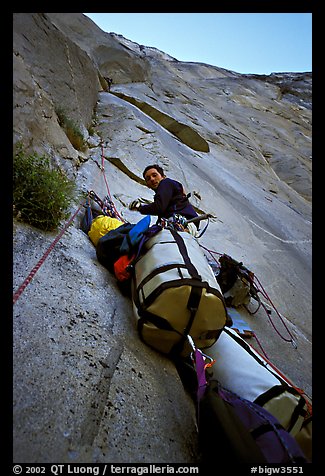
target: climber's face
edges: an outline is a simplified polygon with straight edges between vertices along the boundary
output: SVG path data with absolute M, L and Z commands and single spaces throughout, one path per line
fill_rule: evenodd
M 152 169 L 147 170 L 145 174 L 145 180 L 146 184 L 150 189 L 155 190 L 156 190 L 159 184 L 165 177 L 165 176 L 160 174 L 155 168 L 150 168 Z

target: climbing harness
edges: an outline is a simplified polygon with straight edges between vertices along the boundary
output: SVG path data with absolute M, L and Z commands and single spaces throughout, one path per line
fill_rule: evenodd
M 186 219 L 186 224 L 193 223 L 197 223 L 203 220 L 207 220 L 207 222 L 205 226 L 201 232 L 196 238 L 201 238 L 207 229 L 210 222 L 210 218 L 216 218 L 211 215 L 212 214 L 207 213 L 191 219 L 187 220 Z
M 191 219 L 188 219 L 183 216 L 179 214 L 174 214 L 173 216 L 167 219 L 162 217 L 159 221 L 159 224 L 164 228 L 173 229 L 177 231 L 187 231 L 188 224 L 193 223 L 197 223 L 203 220 L 207 220 L 207 223 L 204 228 L 200 234 L 195 236 L 195 238 L 199 238 L 203 235 L 207 228 L 209 224 L 209 220 L 213 216 L 210 214 L 205 214 L 195 217 Z

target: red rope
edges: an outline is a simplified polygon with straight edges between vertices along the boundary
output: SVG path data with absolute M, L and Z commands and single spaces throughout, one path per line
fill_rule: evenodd
M 259 339 L 258 339 L 256 334 L 254 331 L 252 334 L 255 339 L 256 340 L 264 355 L 266 359 L 268 359 L 267 355 L 262 346 Z
M 283 340 L 287 342 L 291 342 L 294 347 L 296 348 L 297 346 L 293 337 L 293 336 L 289 330 L 282 317 L 271 300 L 258 278 L 255 275 L 254 278 L 257 282 L 260 287 L 260 291 L 264 297 L 268 300 L 272 307 L 275 311 L 282 323 L 288 333 L 290 337 L 290 339 L 285 338 L 278 330 L 275 326 L 265 305 L 262 302 L 261 304 L 267 315 L 274 329 Z
M 102 162 L 102 166 L 101 168 L 103 173 L 105 184 L 106 184 L 107 192 L 113 207 L 116 215 L 121 221 L 125 222 L 125 221 L 121 215 L 120 215 L 115 206 L 111 196 L 108 184 L 105 173 L 104 162 L 105 157 L 104 156 L 104 150 L 103 145 L 101 146 L 102 152 L 102 157 L 101 155 Z
M 16 292 L 13 295 L 13 305 L 17 301 L 27 286 L 32 280 L 35 275 L 50 253 L 61 238 L 80 210 L 84 203 L 82 203 L 76 211 L 70 218 L 61 231 L 56 237 L 44 254 L 28 275 Z
M 305 391 L 302 389 L 294 385 L 290 379 L 283 374 L 269 359 L 266 355 L 260 343 L 255 334 L 253 334 L 261 349 L 264 355 L 264 358 L 262 355 L 258 350 L 254 348 L 254 349 L 267 363 L 271 367 L 280 375 L 282 379 L 299 393 L 304 399 L 306 403 L 309 414 L 312 415 L 312 406 L 308 399 L 304 397 L 308 397 Z
M 215 259 L 214 254 L 216 254 L 220 256 L 223 254 L 218 252 L 207 248 L 200 243 L 199 244 L 200 248 L 201 247 L 209 253 L 212 258 L 217 264 L 220 269 L 220 265 L 216 258 Z

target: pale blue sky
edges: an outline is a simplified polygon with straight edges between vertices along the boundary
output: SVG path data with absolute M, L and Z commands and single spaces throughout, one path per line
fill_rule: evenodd
M 157 48 L 180 60 L 206 63 L 241 73 L 269 74 L 273 72 L 301 72 L 312 71 L 312 13 L 307 13 L 84 13 L 89 17 L 104 31 L 117 33 L 136 43 Z

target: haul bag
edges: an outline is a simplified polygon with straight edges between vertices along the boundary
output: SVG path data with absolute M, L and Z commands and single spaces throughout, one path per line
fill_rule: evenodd
M 305 438 L 301 433 L 304 426 L 304 421 L 308 415 L 308 406 L 305 399 L 294 386 L 289 385 L 287 381 L 243 339 L 234 331 L 226 327 L 221 334 L 217 342 L 211 347 L 205 353 L 216 361 L 209 371 L 212 373 L 211 377 L 218 380 L 220 384 L 244 398 L 259 405 L 271 413 L 290 434 L 299 440 L 299 445 Z M 306 448 L 312 443 L 309 435 L 308 440 L 303 443 L 308 454 L 311 452 Z
M 168 229 L 164 229 L 144 243 L 143 250 L 144 254 L 136 261 L 132 285 L 132 296 L 139 334 L 143 341 L 154 348 L 166 354 L 178 353 L 184 356 L 189 354 L 191 349 L 187 342 L 187 335 L 190 334 L 198 348 L 205 348 L 211 346 L 217 339 L 226 322 L 227 314 L 223 296 L 212 270 L 194 237 L 188 233 Z

